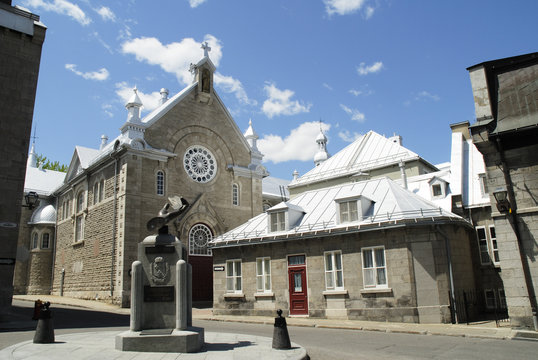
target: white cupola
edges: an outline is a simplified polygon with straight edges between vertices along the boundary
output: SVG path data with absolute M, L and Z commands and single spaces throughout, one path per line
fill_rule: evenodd
M 255 169 L 262 164 L 263 155 L 257 147 L 257 141 L 259 137 L 253 128 L 251 119 L 249 119 L 249 126 L 245 132 L 244 136 L 248 143 L 251 149 L 251 163 L 250 168 Z
M 27 162 L 27 167 L 31 167 L 36 168 L 37 166 L 37 156 L 35 152 L 35 143 L 33 142 Z
M 128 113 L 127 122 L 132 123 L 140 123 L 140 109 L 143 105 L 137 93 L 137 89 L 135 85 L 135 87 L 133 90 L 133 94 L 125 106 L 128 111 Z
M 321 127 L 321 120 L 320 123 L 320 131 L 318 135 L 315 140 L 318 145 L 318 150 L 314 157 L 314 162 L 316 166 L 318 166 L 323 162 L 329 158 L 330 156 L 326 149 L 327 139 Z

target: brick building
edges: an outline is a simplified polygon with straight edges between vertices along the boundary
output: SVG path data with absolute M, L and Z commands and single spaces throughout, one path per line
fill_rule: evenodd
M 34 105 L 42 47 L 45 36 L 46 28 L 39 20 L 39 16 L 17 6 L 11 6 L 11 0 L 0 0 L 0 118 L 0 130 L 2 135 L 0 139 L 0 191 L 2 195 L 2 200 L 0 208 L 0 241 L 2 245 L 0 249 L 0 312 L 5 311 L 11 303 L 13 291 L 13 275 L 14 271 L 23 191 L 27 157 L 33 115 Z
M 524 55 L 484 62 L 468 68 L 470 76 L 475 104 L 476 122 L 470 126 L 473 142 L 482 154 L 486 165 L 487 184 L 490 191 L 490 198 L 492 205 L 492 215 L 495 227 L 499 254 L 500 274 L 504 284 L 509 316 L 513 327 L 528 327 L 538 330 L 536 295 L 538 284 L 538 264 L 536 260 L 538 232 L 538 104 L 538 52 Z

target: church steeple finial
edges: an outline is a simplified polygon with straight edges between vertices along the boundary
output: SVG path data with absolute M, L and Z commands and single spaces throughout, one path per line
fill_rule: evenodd
M 329 153 L 327 151 L 326 146 L 327 142 L 327 138 L 323 132 L 322 127 L 322 122 L 320 118 L 319 122 L 320 132 L 316 138 L 316 140 L 315 140 L 318 145 L 318 151 L 315 155 L 314 158 L 314 162 L 316 166 L 320 166 L 319 165 L 330 157 Z
M 133 89 L 133 94 L 125 106 L 128 111 L 128 113 L 127 122 L 136 123 L 136 122 L 140 122 L 140 109 L 143 105 L 137 93 L 137 89 L 136 85 Z
M 208 42 L 203 42 L 205 43 L 202 43 L 201 47 L 204 51 L 204 57 L 209 57 L 209 51 L 211 51 L 211 47 L 208 44 Z
M 36 168 L 37 166 L 37 155 L 35 152 L 35 141 L 37 137 L 36 134 L 36 126 L 34 126 L 34 134 L 32 137 L 32 145 L 29 156 L 27 162 L 27 166 Z

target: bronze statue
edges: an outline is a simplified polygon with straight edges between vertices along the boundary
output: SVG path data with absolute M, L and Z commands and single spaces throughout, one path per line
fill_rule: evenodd
M 168 233 L 168 228 L 166 225 L 171 221 L 186 211 L 189 206 L 189 204 L 185 199 L 180 196 L 176 196 L 168 197 L 168 201 L 159 212 L 158 216 L 153 218 L 147 222 L 147 231 L 153 231 L 156 229 L 158 229 L 159 234 L 164 234 Z M 172 208 L 170 212 L 170 207 Z

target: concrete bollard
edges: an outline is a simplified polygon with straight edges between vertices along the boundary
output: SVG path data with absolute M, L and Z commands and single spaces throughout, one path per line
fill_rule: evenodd
M 44 302 L 42 306 L 33 341 L 33 343 L 42 343 L 40 344 L 49 343 L 54 343 L 55 339 L 54 334 L 54 330 L 52 318 L 52 313 L 49 307 L 51 302 Z
M 273 337 L 272 348 L 277 349 L 290 349 L 291 345 L 286 322 L 285 318 L 281 316 L 282 314 L 282 309 L 277 310 L 278 317 L 275 318 Z

